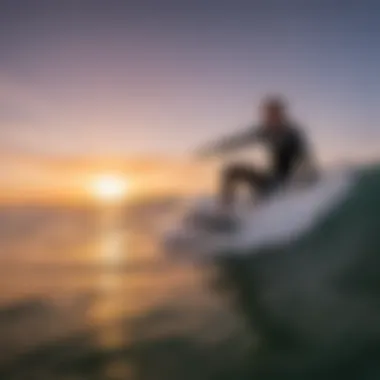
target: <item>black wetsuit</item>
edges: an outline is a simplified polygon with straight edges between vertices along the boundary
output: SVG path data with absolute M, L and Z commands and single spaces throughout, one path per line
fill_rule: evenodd
M 248 184 L 251 189 L 260 194 L 265 194 L 275 189 L 285 183 L 293 173 L 299 163 L 307 157 L 308 151 L 305 139 L 302 133 L 295 126 L 287 125 L 280 128 L 271 130 L 267 128 L 252 129 L 237 137 L 224 140 L 215 148 L 220 151 L 224 151 L 235 147 L 252 143 L 257 141 L 262 143 L 267 146 L 271 155 L 272 167 L 270 173 L 263 173 L 253 166 L 243 165 L 231 165 L 224 169 L 222 176 L 221 195 L 223 203 L 232 203 L 236 186 L 242 183 Z

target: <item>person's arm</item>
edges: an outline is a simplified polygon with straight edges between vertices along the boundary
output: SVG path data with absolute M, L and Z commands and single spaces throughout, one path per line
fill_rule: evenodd
M 240 133 L 235 135 L 225 137 L 215 142 L 210 143 L 202 147 L 196 152 L 197 156 L 202 157 L 207 157 L 209 156 L 227 153 L 253 143 L 260 139 L 262 135 L 261 129 L 257 128 L 250 128 Z

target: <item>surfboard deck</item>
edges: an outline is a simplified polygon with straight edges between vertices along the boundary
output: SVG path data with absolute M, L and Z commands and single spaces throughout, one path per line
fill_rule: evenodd
M 221 255 L 230 252 L 237 254 L 243 254 L 265 245 L 281 244 L 294 240 L 326 214 L 338 202 L 343 198 L 352 183 L 352 176 L 345 173 L 329 175 L 315 185 L 296 190 L 287 191 L 275 194 L 261 202 L 249 206 L 245 203 L 237 205 L 233 214 L 227 217 L 220 218 L 220 208 L 214 199 L 210 198 L 201 199 L 188 207 L 183 215 L 171 229 L 164 234 L 163 243 L 165 250 L 172 254 L 184 254 L 192 258 L 204 258 Z
M 230 233 L 234 232 L 238 228 L 240 224 L 240 220 L 238 216 L 231 212 L 223 212 L 217 209 L 212 210 L 196 210 L 191 213 L 187 216 L 187 227 L 189 228 L 208 231 L 217 234 Z

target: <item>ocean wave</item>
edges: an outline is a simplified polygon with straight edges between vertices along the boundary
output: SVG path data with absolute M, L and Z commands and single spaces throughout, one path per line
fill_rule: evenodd
M 258 210 L 239 235 L 211 245 L 213 252 L 203 251 L 201 255 L 189 252 L 187 256 L 198 260 L 207 257 L 217 268 L 226 288 L 233 293 L 234 304 L 245 317 L 256 336 L 257 348 L 253 356 L 259 378 L 295 378 L 375 378 L 380 372 L 378 361 L 380 353 L 380 255 L 380 165 L 347 172 L 333 172 L 313 191 L 288 196 L 284 195 Z M 183 240 L 185 248 L 190 239 L 187 235 L 187 241 Z

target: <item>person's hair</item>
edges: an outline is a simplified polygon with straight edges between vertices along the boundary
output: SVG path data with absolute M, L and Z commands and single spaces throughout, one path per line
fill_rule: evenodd
M 277 108 L 283 110 L 285 110 L 287 105 L 286 102 L 283 97 L 276 95 L 278 96 L 270 96 L 264 99 L 263 106 L 266 108 Z

